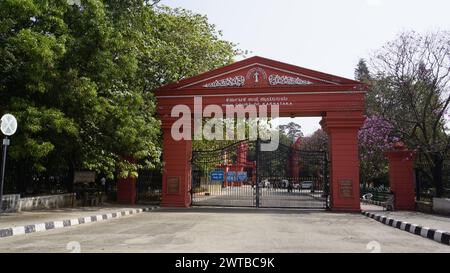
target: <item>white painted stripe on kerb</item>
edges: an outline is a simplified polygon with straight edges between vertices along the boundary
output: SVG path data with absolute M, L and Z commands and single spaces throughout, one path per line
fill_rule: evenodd
M 410 234 L 411 233 L 415 233 L 415 230 L 418 225 L 412 224 L 411 225 L 409 229 Z
M 97 222 L 98 221 L 103 221 L 103 219 L 102 215 L 96 215 Z
M 129 215 L 129 212 L 127 211 L 125 211 L 125 215 Z
M 105 214 L 107 215 L 107 219 L 112 219 L 113 217 L 112 218 L 112 213 L 107 213 L 109 214 Z
M 427 237 L 428 233 L 428 232 L 430 228 L 426 227 L 422 227 L 420 235 L 423 237 Z
M 405 225 L 406 227 L 407 222 L 402 222 L 401 226 L 399 227 L 403 230 L 405 230 Z
M 392 223 L 393 227 L 396 227 L 398 222 L 398 221 L 394 219 L 393 224 Z
M 90 223 L 91 221 L 91 217 L 84 217 L 84 222 L 86 223 Z
M 70 220 L 71 226 L 78 225 L 79 225 L 79 223 L 78 219 L 72 219 Z
M 13 236 L 16 235 L 24 235 L 25 233 L 25 227 L 23 226 L 17 226 L 19 227 L 14 227 L 12 228 Z
M 63 228 L 64 226 L 62 221 L 55 221 L 54 224 L 55 229 L 58 228 Z
M 440 230 L 436 230 L 434 236 L 434 240 L 440 242 L 441 242 L 442 235 L 445 231 Z
M 44 223 L 39 223 L 41 224 L 35 224 L 35 231 L 37 232 L 41 232 L 46 230 L 45 225 Z

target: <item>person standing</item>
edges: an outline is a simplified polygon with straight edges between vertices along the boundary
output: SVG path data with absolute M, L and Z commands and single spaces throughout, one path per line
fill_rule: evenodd
M 106 179 L 103 175 L 102 178 L 100 180 L 100 190 L 101 190 L 98 194 L 98 198 L 99 204 L 103 204 L 103 197 L 106 196 L 107 188 L 106 183 Z
M 106 183 L 106 178 L 103 176 L 100 180 L 101 189 L 102 189 L 104 193 L 105 191 L 105 195 L 107 190 Z

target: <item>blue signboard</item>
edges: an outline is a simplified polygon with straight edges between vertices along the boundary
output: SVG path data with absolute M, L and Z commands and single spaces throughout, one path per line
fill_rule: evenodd
M 247 172 L 243 171 L 244 172 L 238 172 L 237 175 L 237 181 L 242 182 L 247 180 Z
M 227 172 L 227 182 L 232 182 L 236 181 L 236 172 L 232 171 L 228 171 L 230 172 Z
M 224 180 L 224 171 L 222 170 L 214 170 L 216 171 L 212 171 L 210 174 L 211 181 L 218 181 L 223 182 Z

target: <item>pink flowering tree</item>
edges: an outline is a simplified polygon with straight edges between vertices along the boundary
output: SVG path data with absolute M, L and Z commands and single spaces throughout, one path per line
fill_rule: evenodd
M 328 136 L 326 132 L 321 129 L 318 129 L 310 136 L 303 137 L 302 140 L 300 148 L 301 150 L 312 151 L 328 151 Z
M 399 140 L 397 137 L 393 136 L 394 128 L 389 122 L 382 118 L 375 116 L 371 116 L 366 118 L 363 126 L 360 130 L 358 134 L 360 161 L 360 170 L 361 182 L 363 183 L 363 187 L 369 185 L 387 185 L 388 181 L 388 166 L 387 161 L 384 155 L 384 152 L 392 148 L 392 145 Z

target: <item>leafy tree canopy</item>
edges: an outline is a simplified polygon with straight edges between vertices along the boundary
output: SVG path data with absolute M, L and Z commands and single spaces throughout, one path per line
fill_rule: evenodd
M 294 143 L 296 139 L 303 136 L 303 134 L 301 130 L 301 126 L 298 124 L 294 122 L 289 122 L 288 124 L 279 126 L 281 132 L 282 131 L 290 140 L 291 138 L 292 143 Z
M 233 44 L 222 40 L 214 25 L 209 24 L 206 17 L 195 14 L 187 10 L 156 6 L 152 1 L 136 0 L 83 0 L 77 1 L 55 0 L 2 0 L 0 6 L 0 110 L 14 114 L 18 118 L 19 128 L 12 142 L 10 155 L 17 174 L 29 178 L 32 174 L 65 172 L 84 168 L 97 171 L 110 177 L 136 175 L 139 169 L 156 167 L 160 162 L 160 123 L 155 116 L 156 103 L 152 91 L 161 85 L 203 72 L 232 62 L 234 56 L 241 53 Z
M 394 40 L 388 42 L 372 55 L 370 63 L 370 71 L 369 75 L 360 61 L 354 75 L 365 79 L 370 84 L 371 88 L 367 95 L 367 112 L 369 116 L 378 116 L 392 125 L 392 134 L 398 137 L 411 148 L 419 152 L 418 158 L 423 168 L 428 170 L 434 181 L 437 196 L 441 196 L 443 192 L 443 183 L 442 172 L 444 160 L 448 159 L 450 148 L 450 138 L 448 134 L 448 120 L 446 120 L 450 102 L 450 31 L 436 31 L 422 34 L 412 31 L 400 33 Z M 373 133 L 380 133 L 375 129 Z

